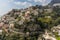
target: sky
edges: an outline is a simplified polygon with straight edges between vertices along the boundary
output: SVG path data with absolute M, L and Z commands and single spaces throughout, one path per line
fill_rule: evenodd
M 52 1 L 50 0 L 0 0 L 0 16 L 5 15 L 3 14 L 9 13 L 7 12 L 13 9 L 17 9 L 26 8 L 30 6 L 37 5 L 46 5 Z

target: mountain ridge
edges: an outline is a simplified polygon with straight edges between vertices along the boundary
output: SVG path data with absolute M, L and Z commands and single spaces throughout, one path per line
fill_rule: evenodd
M 48 4 L 51 5 L 52 5 L 56 3 L 60 3 L 60 0 L 50 0 L 52 1 Z
M 3 34 L 1 35 L 3 35 L 2 39 L 5 40 L 5 39 L 8 40 L 8 39 L 11 40 L 15 39 L 16 40 L 42 40 L 47 39 L 48 40 L 48 39 L 53 40 L 57 39 L 56 38 L 54 34 L 53 35 L 53 30 L 56 30 L 54 29 L 53 28 L 55 26 L 60 25 L 60 9 L 59 11 L 60 8 L 56 7 L 50 8 L 52 7 L 47 6 L 43 6 L 37 5 L 36 6 L 32 6 L 28 8 L 24 9 L 13 9 L 9 12 L 1 17 L 0 24 L 0 31 L 2 29 L 3 30 Z M 58 35 L 57 33 L 56 35 Z M 52 31 L 51 29 L 52 28 Z M 55 32 L 54 31 L 54 33 L 55 33 Z M 49 35 L 49 33 L 50 33 L 50 34 Z M 52 36 L 51 37 L 51 35 L 52 35 Z M 48 38 L 46 38 L 46 37 L 47 37 Z

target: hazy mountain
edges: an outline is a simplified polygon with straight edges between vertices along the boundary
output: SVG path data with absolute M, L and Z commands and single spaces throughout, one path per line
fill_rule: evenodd
M 57 4 L 55 3 L 60 3 L 60 0 L 53 0 L 48 4 L 50 5 Z

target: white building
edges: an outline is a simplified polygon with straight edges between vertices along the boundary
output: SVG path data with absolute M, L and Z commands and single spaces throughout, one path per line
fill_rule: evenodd
M 52 6 L 60 6 L 60 3 L 57 3 Z

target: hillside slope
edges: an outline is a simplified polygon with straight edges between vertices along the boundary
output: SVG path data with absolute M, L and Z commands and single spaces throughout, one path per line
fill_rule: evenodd
M 35 6 L 34 6 L 24 9 L 19 9 L 21 10 L 17 9 L 14 9 L 3 16 L 1 17 L 0 24 L 0 29 L 4 30 L 3 31 L 2 37 L 3 35 L 2 40 L 42 40 L 46 39 L 47 40 L 48 39 L 52 40 L 56 40 L 54 34 L 52 32 L 51 28 L 60 24 L 60 20 L 59 22 L 60 18 L 60 13 L 59 15 L 60 11 L 60 8 L 56 7 L 50 8 L 49 6 L 48 9 L 46 5 L 46 8 L 38 5 Z M 49 34 L 50 34 L 50 35 L 49 36 Z M 50 36 L 51 35 L 53 36 Z M 46 37 L 45 38 L 45 36 L 46 36 Z M 49 38 L 49 37 L 50 37 L 51 38 Z

